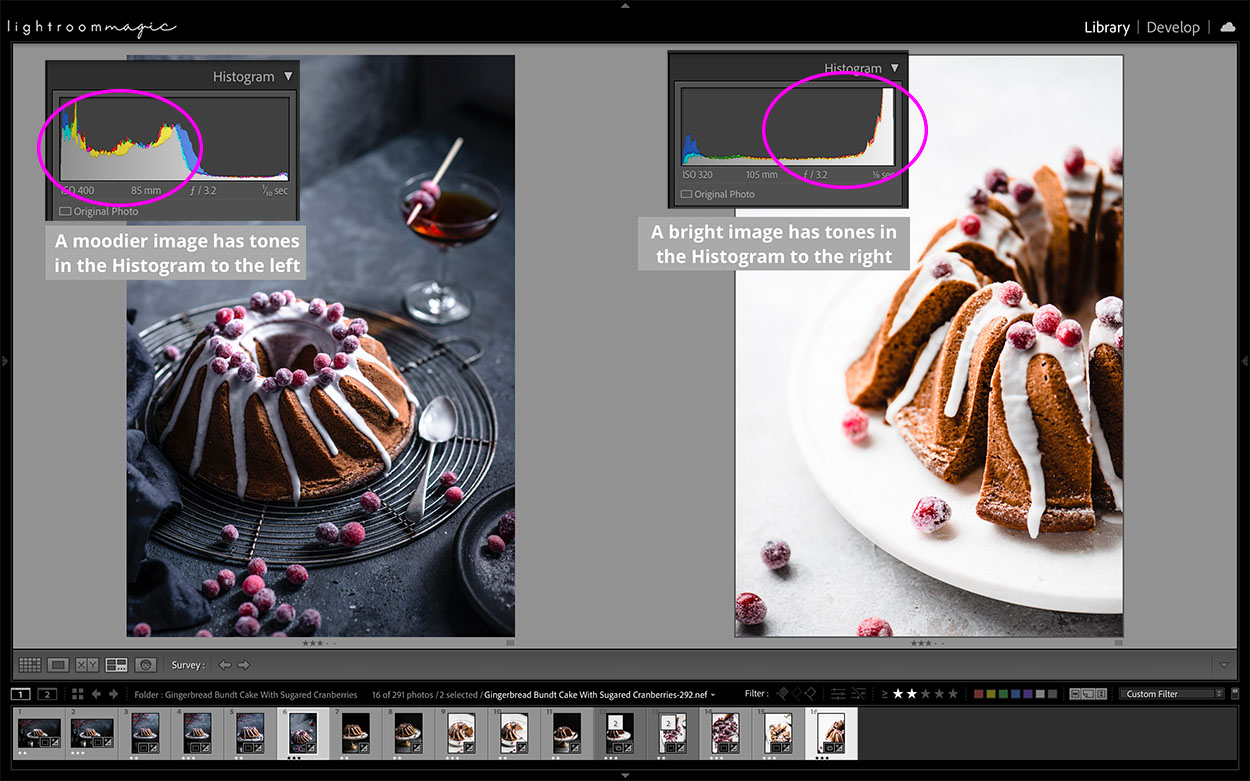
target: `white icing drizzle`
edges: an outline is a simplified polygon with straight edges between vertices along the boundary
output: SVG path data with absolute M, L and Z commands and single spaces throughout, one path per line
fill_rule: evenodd
M 1086 355 L 1083 346 L 1066 347 L 1055 338 L 1037 331 L 1035 345 L 1024 351 L 1007 344 L 1000 357 L 1001 389 L 1005 421 L 1009 437 L 1025 468 L 1030 487 L 1030 505 L 1027 517 L 1027 527 L 1031 537 L 1036 538 L 1040 532 L 1040 524 L 1047 505 L 1045 485 L 1038 433 L 1027 391 L 1027 371 L 1032 358 L 1043 353 L 1050 354 L 1058 360 L 1064 372 L 1067 384 L 1080 413 L 1087 436 L 1091 426 L 1089 393 L 1086 375 Z
M 905 294 L 888 330 L 888 336 L 892 336 L 910 320 L 923 300 L 942 283 L 955 280 L 963 280 L 977 287 L 978 281 L 972 268 L 958 254 L 947 252 L 928 255 L 918 263 L 922 270 L 915 278 Z M 942 277 L 934 277 L 930 270 L 931 265 L 940 259 L 948 260 L 953 273 Z
M 885 415 L 885 420 L 894 426 L 894 420 L 899 410 L 910 403 L 914 397 L 943 344 L 954 319 L 941 325 L 933 333 L 918 357 L 906 384 L 895 399 L 888 406 Z
M 1068 214 L 1071 221 L 1084 227 L 1088 225 L 1093 206 L 1093 199 L 1099 166 L 1091 162 L 1087 162 L 1084 170 L 1077 176 L 1070 175 L 1065 167 L 1060 167 L 1059 176 L 1064 192 L 1064 199 Z
M 1091 437 L 1101 473 L 1113 496 L 1116 510 L 1122 510 L 1122 500 L 1123 486 L 1121 477 L 1115 471 L 1110 449 L 1099 421 L 1097 407 L 1091 396 Z M 1099 345 L 1106 344 L 1121 354 L 1115 343 L 1115 329 L 1096 318 L 1090 326 L 1089 343 L 1089 352 L 1091 359 L 1094 351 Z
M 1032 311 L 1033 307 L 1025 294 L 1018 306 L 1010 306 L 999 300 L 999 291 L 1003 283 L 993 283 L 986 288 L 992 291 L 990 298 L 973 317 L 964 334 L 959 347 L 949 393 L 944 405 L 944 414 L 951 419 L 957 415 L 967 384 L 972 351 L 981 332 L 998 318 L 1011 319 L 1024 312 Z
M 1122 174 L 1117 174 L 1108 170 L 1104 172 L 1103 187 L 1102 211 L 1109 211 L 1113 206 L 1122 205 L 1123 195 L 1123 179 Z
M 188 470 L 193 477 L 200 467 L 212 408 L 212 399 L 222 385 L 226 383 L 236 471 L 238 476 L 236 490 L 241 499 L 246 493 L 248 478 L 245 439 L 245 411 L 249 399 L 255 394 L 263 405 L 289 475 L 294 503 L 299 504 L 300 482 L 289 440 L 279 413 L 279 403 L 285 392 L 293 393 L 333 458 L 340 451 L 312 406 L 312 392 L 319 386 L 314 372 L 300 388 L 289 386 L 271 394 L 261 389 L 265 378 L 258 373 L 250 380 L 244 380 L 234 367 L 222 375 L 215 375 L 210 367 L 215 355 L 206 342 L 193 363 L 181 368 L 182 387 L 170 418 L 160 437 L 162 445 L 179 419 L 197 375 L 204 371 L 193 456 Z M 260 312 L 249 309 L 244 319 L 246 331 L 233 339 L 222 332 L 217 335 L 234 350 L 242 349 L 256 362 L 258 337 L 275 351 L 269 357 L 274 369 L 289 365 L 302 348 L 310 344 L 319 351 L 331 354 L 340 351 L 341 343 L 331 333 L 335 322 L 309 313 L 305 302 L 297 301 L 273 311 Z M 358 431 L 374 445 L 387 472 L 391 466 L 390 455 L 370 426 L 348 401 L 339 386 L 344 378 L 349 378 L 372 393 L 387 409 L 392 419 L 399 418 L 399 412 L 359 368 L 361 363 L 369 363 L 394 378 L 415 407 L 417 400 L 405 380 L 362 346 L 348 355 L 348 366 L 336 370 L 336 380 L 322 389 L 330 401 Z M 161 398 L 162 405 L 172 392 L 173 384 Z M 345 318 L 339 321 L 346 326 L 350 321 Z
M 1044 201 L 1035 183 L 1028 179 L 1012 180 L 1011 187 L 1012 191 L 1019 183 L 1033 188 L 1034 194 L 1032 198 L 1021 205 L 1012 194 L 1004 194 L 997 196 L 1000 203 L 1011 212 L 1024 236 L 1034 268 L 1039 277 L 1039 290 L 1048 290 L 1048 281 L 1044 278 L 1046 273 L 1046 264 L 1053 227 L 1045 208 Z
M 933 253 L 950 251 L 954 247 L 966 243 L 982 244 L 995 253 L 999 260 L 1014 269 L 1016 265 L 1016 257 L 1020 256 L 1025 242 L 1014 228 L 1010 219 L 992 209 L 987 209 L 982 213 L 976 213 L 981 225 L 980 232 L 974 236 L 969 236 L 964 233 L 958 222 L 939 237 L 925 257 Z

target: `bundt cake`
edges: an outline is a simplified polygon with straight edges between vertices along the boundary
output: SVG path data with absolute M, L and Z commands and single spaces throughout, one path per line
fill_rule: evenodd
M 1065 157 L 1062 174 L 1043 164 L 1033 176 L 1044 202 L 1052 227 L 1049 255 L 1046 261 L 1046 277 L 1049 283 L 1049 301 L 1064 310 L 1072 310 L 1078 306 L 1089 280 L 1102 194 L 1103 176 L 1101 166 L 1085 159 L 1082 149 L 1072 148 Z
M 1104 172 L 1102 199 L 1102 211 L 1098 225 L 1098 246 L 1095 264 L 1095 284 L 1098 295 L 1123 297 L 1123 155 L 1121 149 L 1112 150 L 1108 172 Z
M 882 407 L 902 386 L 907 378 L 917 354 L 927 342 L 933 332 L 952 317 L 964 301 L 974 294 L 984 281 L 969 262 L 952 253 L 934 253 L 922 259 L 897 290 L 879 327 L 864 353 L 851 365 L 846 374 L 847 393 L 852 403 L 862 407 Z
M 1123 465 L 1123 301 L 1116 297 L 1107 297 L 1098 302 L 1089 335 L 1089 381 L 1091 405 L 1091 435 L 1095 458 L 1092 473 L 1092 488 L 1095 509 L 1101 511 L 1123 511 L 1122 485 Z
M 305 303 L 288 292 L 253 295 L 249 307 L 221 308 L 183 357 L 163 395 L 157 399 L 155 418 L 161 448 L 171 461 L 194 478 L 249 499 L 294 501 L 339 493 L 383 473 L 411 440 L 418 402 L 381 343 L 367 335 L 368 323 L 362 319 L 346 320 L 342 304 L 327 304 L 319 298 Z
M 991 379 L 1011 323 L 1030 320 L 1033 307 L 1016 282 L 1001 282 L 985 287 L 963 303 L 953 319 L 935 332 L 915 363 L 906 385 L 890 404 L 885 415 L 886 422 L 895 427 L 916 456 L 933 473 L 947 482 L 957 483 L 983 462 L 985 454 L 986 416 Z
M 1010 211 L 1000 202 L 991 198 L 984 190 L 976 189 L 969 197 L 971 210 L 951 221 L 939 229 L 921 255 L 922 260 L 931 253 L 943 252 L 954 253 L 966 260 L 982 275 L 994 282 L 1017 281 L 1035 299 L 1036 290 L 1028 246 L 1020 229 Z

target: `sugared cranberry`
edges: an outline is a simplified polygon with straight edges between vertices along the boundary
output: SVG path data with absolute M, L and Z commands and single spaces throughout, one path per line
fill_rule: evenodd
M 269 299 L 267 294 L 260 292 L 256 292 L 250 297 L 249 304 L 250 308 L 255 311 L 262 311 L 267 307 Z
M 229 369 L 229 363 L 225 358 L 217 357 L 210 362 L 210 367 L 213 373 L 220 375 L 225 374 Z
M 295 609 L 290 603 L 282 603 L 275 608 L 274 618 L 282 624 L 288 624 L 295 619 Z
M 247 308 L 241 305 L 236 305 L 233 309 L 233 314 L 235 319 L 244 319 L 246 316 Z
M 205 325 L 203 332 L 205 334 L 211 336 L 218 333 L 221 329 L 215 322 L 210 322 Z
M 145 622 L 139 622 L 134 625 L 133 630 L 133 636 L 138 637 L 147 637 L 151 635 L 152 631 L 151 626 Z
M 460 487 L 456 486 L 448 487 L 444 494 L 444 499 L 447 504 L 456 505 L 460 503 L 464 497 L 464 492 Z
M 275 373 L 273 378 L 279 387 L 286 387 L 290 385 L 292 381 L 293 374 L 288 368 L 280 368 Z
M 259 610 L 256 604 L 250 601 L 247 601 L 240 604 L 237 610 L 237 614 L 240 616 L 250 616 L 254 617 L 259 615 Z
M 1123 174 L 1123 153 L 1121 147 L 1115 147 L 1110 154 L 1110 167 L 1113 173 L 1121 175 Z
M 180 357 L 181 353 L 180 349 L 175 345 L 170 344 L 163 351 L 164 357 L 171 361 L 176 360 Z
M 310 607 L 301 613 L 291 631 L 297 634 L 311 634 L 317 631 L 321 624 L 322 618 L 319 611 Z
M 268 302 L 268 308 L 275 311 L 279 309 L 287 303 L 285 295 L 281 292 L 273 292 L 269 295 Z
M 237 351 L 233 351 L 228 360 L 230 367 L 237 369 L 247 360 L 247 354 L 241 350 Z
M 436 200 L 433 195 L 423 190 L 419 190 L 411 194 L 409 201 L 410 207 L 415 207 L 418 203 L 426 210 L 432 209 Z
M 285 572 L 287 581 L 293 585 L 300 586 L 306 583 L 309 578 L 309 574 L 307 570 L 304 566 L 297 564 L 292 564 L 287 567 Z
M 276 595 L 272 588 L 263 588 L 252 598 L 260 614 L 266 614 L 276 603 Z
M 338 352 L 333 356 L 332 363 L 333 368 L 339 370 L 345 369 L 350 364 L 350 358 L 345 352 Z
M 1029 184 L 1021 182 L 1016 184 L 1012 189 L 1012 194 L 1017 203 L 1021 204 L 1025 204 L 1031 201 L 1035 193 L 1034 187 Z
M 202 629 L 196 632 L 196 637 L 213 637 L 211 630 L 206 629 Z
M 953 266 L 950 260 L 946 258 L 937 258 L 929 264 L 929 269 L 932 276 L 939 279 L 953 274 Z
M 260 625 L 257 619 L 251 616 L 240 616 L 236 622 L 234 628 L 236 633 L 241 636 L 248 637 L 256 636 L 260 630 Z
M 755 625 L 763 622 L 767 612 L 766 604 L 758 595 L 748 592 L 738 594 L 735 600 L 735 619 L 745 625 Z
M 238 368 L 238 376 L 244 381 L 250 382 L 254 379 L 257 373 L 257 365 L 250 361 L 244 361 Z
M 327 307 L 326 317 L 332 322 L 336 322 L 342 319 L 345 309 L 343 304 L 336 302 Z
M 985 190 L 981 188 L 974 188 L 968 195 L 969 201 L 972 209 L 979 213 L 984 213 L 988 206 L 990 198 L 989 193 Z
M 245 578 L 241 586 L 242 591 L 248 596 L 252 596 L 265 587 L 264 581 L 262 577 L 258 575 L 252 574 Z
M 1005 171 L 999 168 L 995 168 L 987 173 L 985 177 L 985 187 L 992 192 L 999 193 L 1006 193 L 1008 189 L 1008 177 Z
M 447 470 L 442 473 L 439 478 L 441 484 L 445 487 L 449 487 L 455 484 L 458 480 L 458 476 L 453 471 Z
M 267 377 L 262 380 L 261 387 L 262 391 L 269 393 L 274 393 L 279 390 L 279 386 L 273 377 Z
M 263 558 L 255 557 L 248 562 L 247 568 L 250 574 L 255 575 L 263 575 L 267 574 L 267 564 Z
M 1056 329 L 1055 336 L 1064 346 L 1070 347 L 1074 347 L 1080 344 L 1083 333 L 1081 326 L 1076 320 L 1068 319 L 1061 322 Z
M 959 221 L 959 227 L 964 234 L 971 237 L 979 234 L 981 229 L 981 222 L 979 218 L 973 214 L 963 216 Z
M 866 439 L 868 435 L 869 418 L 865 412 L 858 407 L 853 407 L 845 413 L 841 423 L 844 435 L 852 442 L 860 442 Z
M 382 504 L 379 496 L 375 492 L 367 491 L 360 496 L 359 503 L 361 508 L 367 512 L 375 512 L 380 509 Z
M 224 359 L 229 360 L 235 352 L 229 343 L 221 342 L 217 346 L 214 352 L 216 356 Z
M 227 323 L 234 319 L 234 315 L 233 308 L 220 308 L 216 313 L 215 320 L 219 325 L 224 327 Z
M 331 356 L 325 353 L 319 353 L 314 357 L 313 364 L 314 370 L 318 371 L 323 368 L 331 366 L 332 360 Z
M 242 320 L 232 320 L 224 327 L 223 331 L 226 336 L 233 339 L 237 338 L 243 334 L 245 330 L 245 326 Z
M 491 552 L 495 554 L 501 554 L 506 548 L 506 543 L 504 539 L 497 535 L 489 535 L 487 539 L 488 546 Z
M 223 590 L 227 590 L 231 588 L 235 585 L 236 579 L 235 573 L 231 570 L 227 569 L 221 569 L 217 575 L 217 580 L 222 587 Z
M 1074 146 L 1068 150 L 1065 155 L 1063 163 L 1066 171 L 1072 176 L 1077 176 L 1083 173 L 1085 166 L 1085 157 L 1081 148 Z
M 920 531 L 927 534 L 935 531 L 946 523 L 951 518 L 951 509 L 947 502 L 936 496 L 925 496 L 919 500 L 911 515 L 912 524 Z
M 201 590 L 203 595 L 209 599 L 214 599 L 221 593 L 221 587 L 216 579 L 207 579 L 202 582 Z
M 319 317 L 324 314 L 326 307 L 326 303 L 323 299 L 315 298 L 308 303 L 308 310 L 309 314 Z
M 221 335 L 214 335 L 209 338 L 207 342 L 207 348 L 210 352 L 215 354 L 219 346 L 223 344 L 225 340 Z
M 230 544 L 238 540 L 239 533 L 236 527 L 231 524 L 226 524 L 221 528 L 220 535 L 223 542 Z
M 292 374 L 290 386 L 294 388 L 299 388 L 306 384 L 308 377 L 307 372 L 301 369 L 296 369 Z
M 893 635 L 892 629 L 889 623 L 882 619 L 877 617 L 871 617 L 862 621 L 857 628 L 857 635 L 863 637 L 869 637 L 873 636 L 884 637 L 888 637 Z
M 357 318 L 350 321 L 349 329 L 352 334 L 358 337 L 365 335 L 368 330 L 368 322 L 361 318 Z
M 516 517 L 514 511 L 510 510 L 503 514 L 497 524 L 497 533 L 507 542 L 511 542 L 515 539 L 516 525 Z
M 425 180 L 420 183 L 420 189 L 428 193 L 436 200 L 441 196 L 441 190 L 439 185 L 431 180 Z
M 327 387 L 335 382 L 337 375 L 333 368 L 326 367 L 319 370 L 317 374 L 317 384 L 323 387 Z
M 281 631 L 276 631 L 269 636 L 277 638 L 284 638 L 288 637 L 288 633 Z
M 1115 340 L 1116 346 L 1118 350 L 1123 351 L 1124 343 L 1123 326 L 1117 329 Z
M 290 304 L 295 303 L 296 297 L 293 291 L 288 289 L 282 291 L 286 304 Z
M 343 340 L 350 332 L 348 326 L 341 323 L 334 325 L 331 331 L 332 337 L 336 340 Z
M 344 525 L 340 533 L 340 540 L 344 546 L 350 548 L 355 547 L 363 541 L 366 535 L 366 531 L 362 524 L 353 521 Z
M 1047 304 L 1039 308 L 1032 318 L 1033 325 L 1039 332 L 1053 335 L 1062 319 L 1062 314 L 1058 308 L 1051 304 Z
M 1000 285 L 998 292 L 998 298 L 1005 305 L 1014 307 L 1019 306 L 1024 297 L 1024 290 L 1019 284 L 1013 281 L 1006 281 Z
M 360 344 L 358 338 L 354 335 L 349 334 L 341 341 L 341 348 L 344 353 L 352 353 L 359 349 Z
M 761 558 L 766 567 L 773 570 L 780 569 L 788 564 L 791 554 L 790 546 L 784 540 L 768 540 L 761 549 Z
M 1008 329 L 1006 338 L 1014 348 L 1024 351 L 1030 349 L 1034 346 L 1036 339 L 1036 330 L 1034 326 L 1029 323 L 1024 321 L 1013 323 Z
M 1108 326 L 1119 326 L 1123 324 L 1123 307 L 1124 303 L 1121 298 L 1114 296 L 1108 296 L 1098 301 L 1095 306 L 1096 317 L 1103 323 Z
M 334 523 L 326 521 L 318 525 L 315 530 L 315 535 L 319 541 L 329 543 L 333 543 L 338 541 L 340 532 L 337 526 Z

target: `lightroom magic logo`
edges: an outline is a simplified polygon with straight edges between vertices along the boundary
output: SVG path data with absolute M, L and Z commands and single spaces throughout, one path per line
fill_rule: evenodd
M 39 20 L 28 22 L 20 22 L 6 19 L 5 25 L 7 33 L 29 37 L 33 35 L 48 35 L 103 34 L 127 33 L 134 35 L 136 39 L 141 40 L 145 33 L 156 33 L 171 32 L 177 29 L 176 25 L 165 22 L 58 22 Z

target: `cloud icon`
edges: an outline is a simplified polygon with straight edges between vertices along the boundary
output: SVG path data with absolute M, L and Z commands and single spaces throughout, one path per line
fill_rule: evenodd
M 1233 23 L 1231 21 L 1226 23 L 1221 27 L 1220 31 L 1226 33 L 1230 33 L 1235 32 L 1236 29 Z

